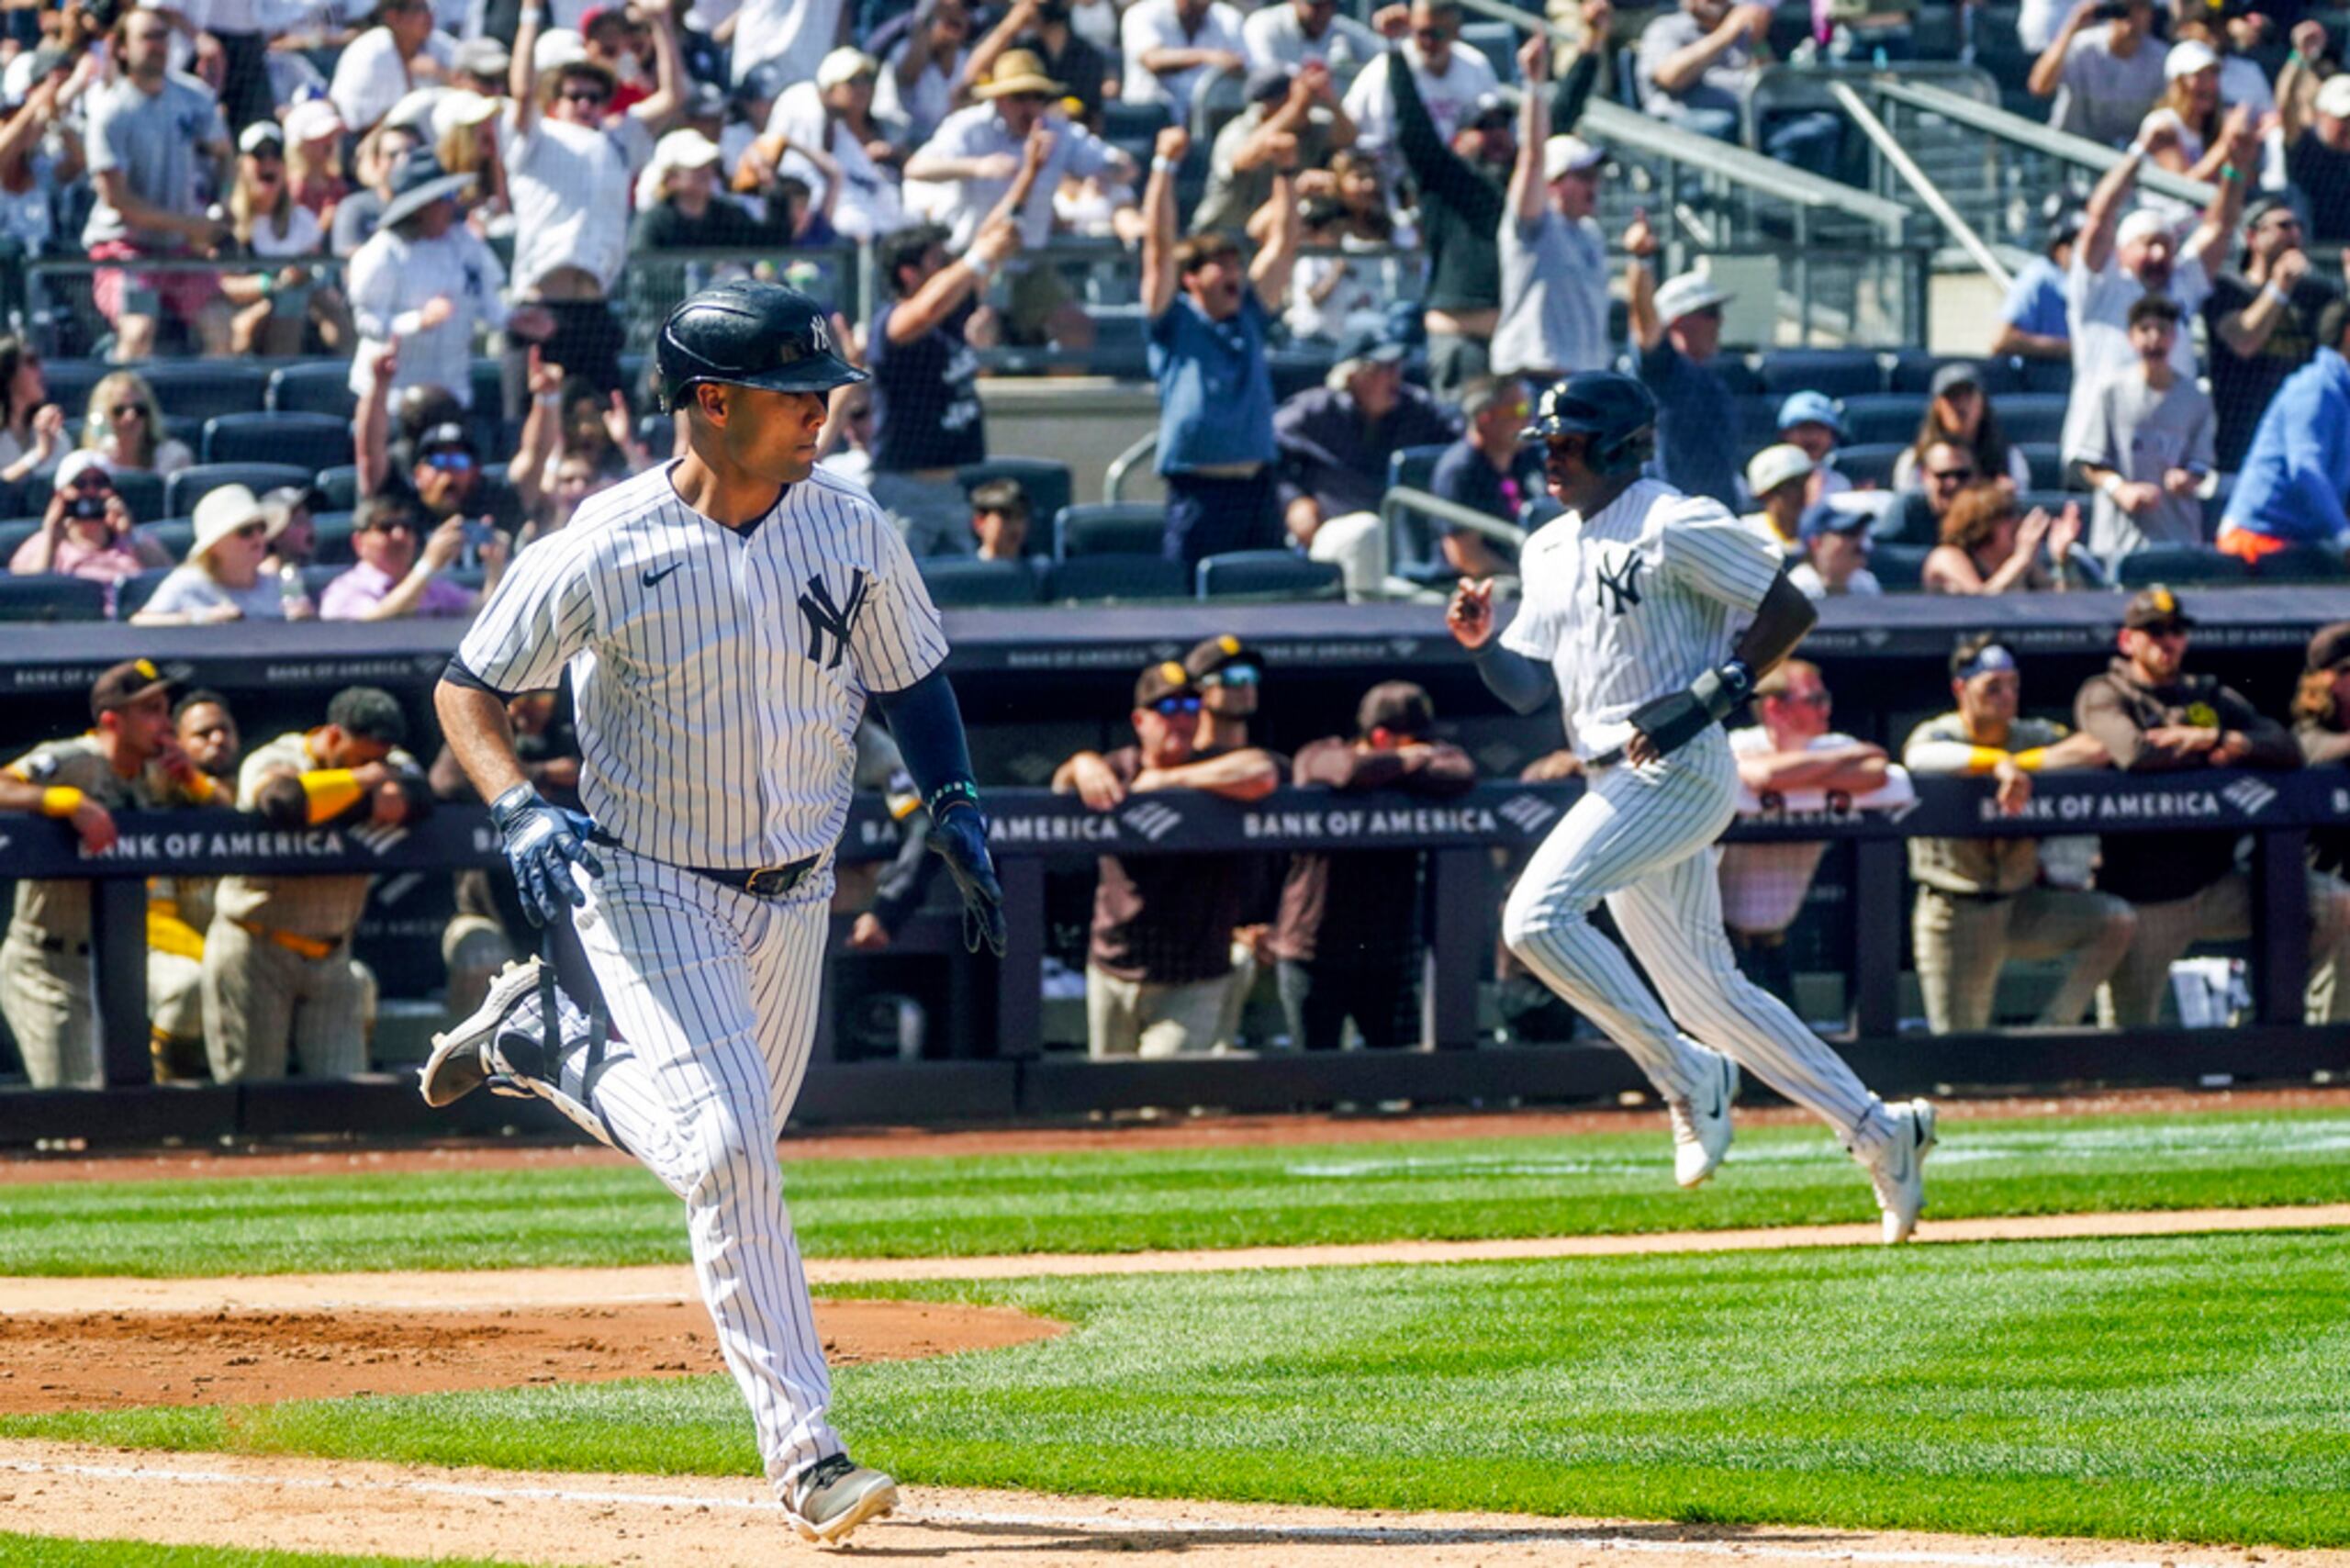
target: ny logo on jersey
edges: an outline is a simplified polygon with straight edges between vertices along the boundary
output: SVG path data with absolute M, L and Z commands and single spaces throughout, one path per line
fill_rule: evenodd
M 852 631 L 867 602 L 869 582 L 862 569 L 853 569 L 851 586 L 845 604 L 836 605 L 820 573 L 810 577 L 799 602 L 809 630 L 808 658 L 828 668 L 838 666 L 845 655 Z M 833 638 L 829 658 L 826 655 L 826 636 Z
M 1637 553 L 1628 551 L 1614 573 L 1609 571 L 1606 555 L 1601 555 L 1595 569 L 1600 608 L 1619 616 L 1642 601 L 1638 582 L 1642 559 Z

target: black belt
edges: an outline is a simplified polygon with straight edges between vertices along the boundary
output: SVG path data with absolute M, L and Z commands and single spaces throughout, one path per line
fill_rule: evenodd
M 755 897 L 770 898 L 785 896 L 800 886 L 821 862 L 822 856 L 811 856 L 793 862 L 751 869 L 721 868 L 680 867 L 677 868 Z M 614 836 L 600 828 L 589 835 L 590 843 L 610 847 L 626 847 Z
M 26 935 L 23 939 L 40 950 L 54 954 L 71 954 L 76 956 L 88 956 L 92 946 L 87 942 L 70 942 L 52 936 L 37 936 Z
M 2018 896 L 2020 890 L 2015 892 L 1984 891 L 1957 891 L 1940 888 L 1929 887 L 1928 890 L 1953 901 L 1983 903 L 1996 903 L 2009 902 Z
M 1733 927 L 1726 927 L 1728 935 L 1734 946 L 1750 950 L 1768 950 L 1785 947 L 1788 938 L 1785 931 L 1748 931 Z

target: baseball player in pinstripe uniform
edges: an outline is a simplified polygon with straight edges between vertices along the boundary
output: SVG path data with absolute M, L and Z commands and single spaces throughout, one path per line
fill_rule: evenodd
M 1669 1105 L 1675 1138 L 1677 1181 L 1685 1187 L 1706 1181 L 1728 1149 L 1740 1065 L 1823 1118 L 1872 1176 L 1887 1243 L 1908 1237 L 1923 1202 L 1921 1160 L 1934 1142 L 1934 1112 L 1923 1100 L 1888 1108 L 1784 1004 L 1740 974 L 1725 934 L 1711 846 L 1736 814 L 1737 778 L 1720 721 L 1746 700 L 1755 678 L 1790 652 L 1816 617 L 1807 600 L 1783 576 L 1778 547 L 1715 503 L 1640 476 L 1654 445 L 1655 402 L 1636 381 L 1609 372 L 1570 375 L 1544 393 L 1526 438 L 1545 442 L 1548 487 L 1567 511 L 1529 539 L 1521 559 L 1525 598 L 1509 629 L 1496 637 L 1489 581 L 1460 583 L 1448 620 L 1491 689 L 1522 714 L 1559 699 L 1572 747 L 1583 763 L 1587 790 L 1536 852 L 1504 911 L 1504 936 L 1514 955 L 1632 1055 Z M 1663 1006 L 1587 915 L 1601 899 L 1664 998 Z M 1698 1044 L 1680 1025 L 1722 1048 Z
M 868 696 L 880 706 L 928 810 L 935 846 L 963 890 L 971 935 L 1002 951 L 1002 914 L 937 616 L 901 537 L 864 488 L 813 467 L 829 390 L 865 378 L 837 354 L 822 308 L 792 290 L 743 281 L 696 294 L 665 322 L 656 353 L 666 400 L 685 413 L 686 455 L 589 499 L 565 530 L 525 551 L 461 644 L 436 697 L 447 741 L 499 827 L 527 908 L 543 921 L 570 916 L 615 1026 L 609 1043 L 548 985 L 556 1027 L 532 1013 L 537 961 L 499 977 L 480 1012 L 437 1042 L 420 1085 L 435 1105 L 497 1080 L 539 1095 L 653 1170 L 686 1203 L 695 1268 L 729 1366 L 750 1404 L 767 1473 L 800 1535 L 834 1543 L 896 1503 L 891 1478 L 851 1462 L 828 1419 L 829 1380 L 781 1188 L 775 1144 L 801 1084 L 816 1021 L 835 846 L 849 810 L 856 731 Z M 567 667 L 574 686 L 585 816 L 547 804 L 525 781 L 508 731 L 507 698 L 553 684 Z

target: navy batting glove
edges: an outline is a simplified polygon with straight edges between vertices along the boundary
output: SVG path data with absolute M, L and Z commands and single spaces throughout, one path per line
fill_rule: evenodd
M 1002 906 L 1002 893 L 987 845 L 987 823 L 977 806 L 960 802 L 947 807 L 934 819 L 928 839 L 930 848 L 942 856 L 961 893 L 965 907 L 965 937 L 968 949 L 976 954 L 983 945 L 1000 958 L 1005 952 L 1006 924 Z
M 502 793 L 490 806 L 490 815 L 504 839 L 504 849 L 517 884 L 523 911 L 534 924 L 545 925 L 565 917 L 569 909 L 584 906 L 586 897 L 570 874 L 574 864 L 599 877 L 604 870 L 587 841 L 594 824 L 587 815 L 553 805 L 525 783 Z

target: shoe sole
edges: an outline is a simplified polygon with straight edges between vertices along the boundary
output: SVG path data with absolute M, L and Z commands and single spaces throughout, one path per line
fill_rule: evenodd
M 823 1525 L 818 1525 L 787 1509 L 787 1518 L 801 1538 L 811 1543 L 836 1545 L 845 1541 L 852 1531 L 864 1523 L 894 1511 L 899 1499 L 894 1482 L 890 1482 L 875 1487 L 859 1498 L 842 1515 Z
M 482 1002 L 469 1017 L 489 1016 L 490 1022 L 486 1028 L 469 1031 L 461 1026 L 432 1036 L 432 1050 L 418 1074 L 420 1093 L 430 1108 L 444 1108 L 482 1087 L 489 1080 L 487 1070 L 476 1069 L 477 1075 L 462 1088 L 435 1097 L 434 1081 L 466 1047 L 480 1048 L 494 1034 L 497 1023 L 535 980 L 535 969 L 530 960 L 509 961 L 489 983 Z
M 1735 1061 L 1724 1057 L 1725 1082 L 1722 1104 L 1724 1117 L 1728 1116 L 1737 1099 L 1741 1084 L 1740 1070 Z M 1726 1142 L 1722 1150 L 1702 1172 L 1684 1182 L 1676 1175 L 1676 1183 L 1684 1191 L 1695 1189 L 1709 1181 L 1726 1157 L 1729 1145 Z

